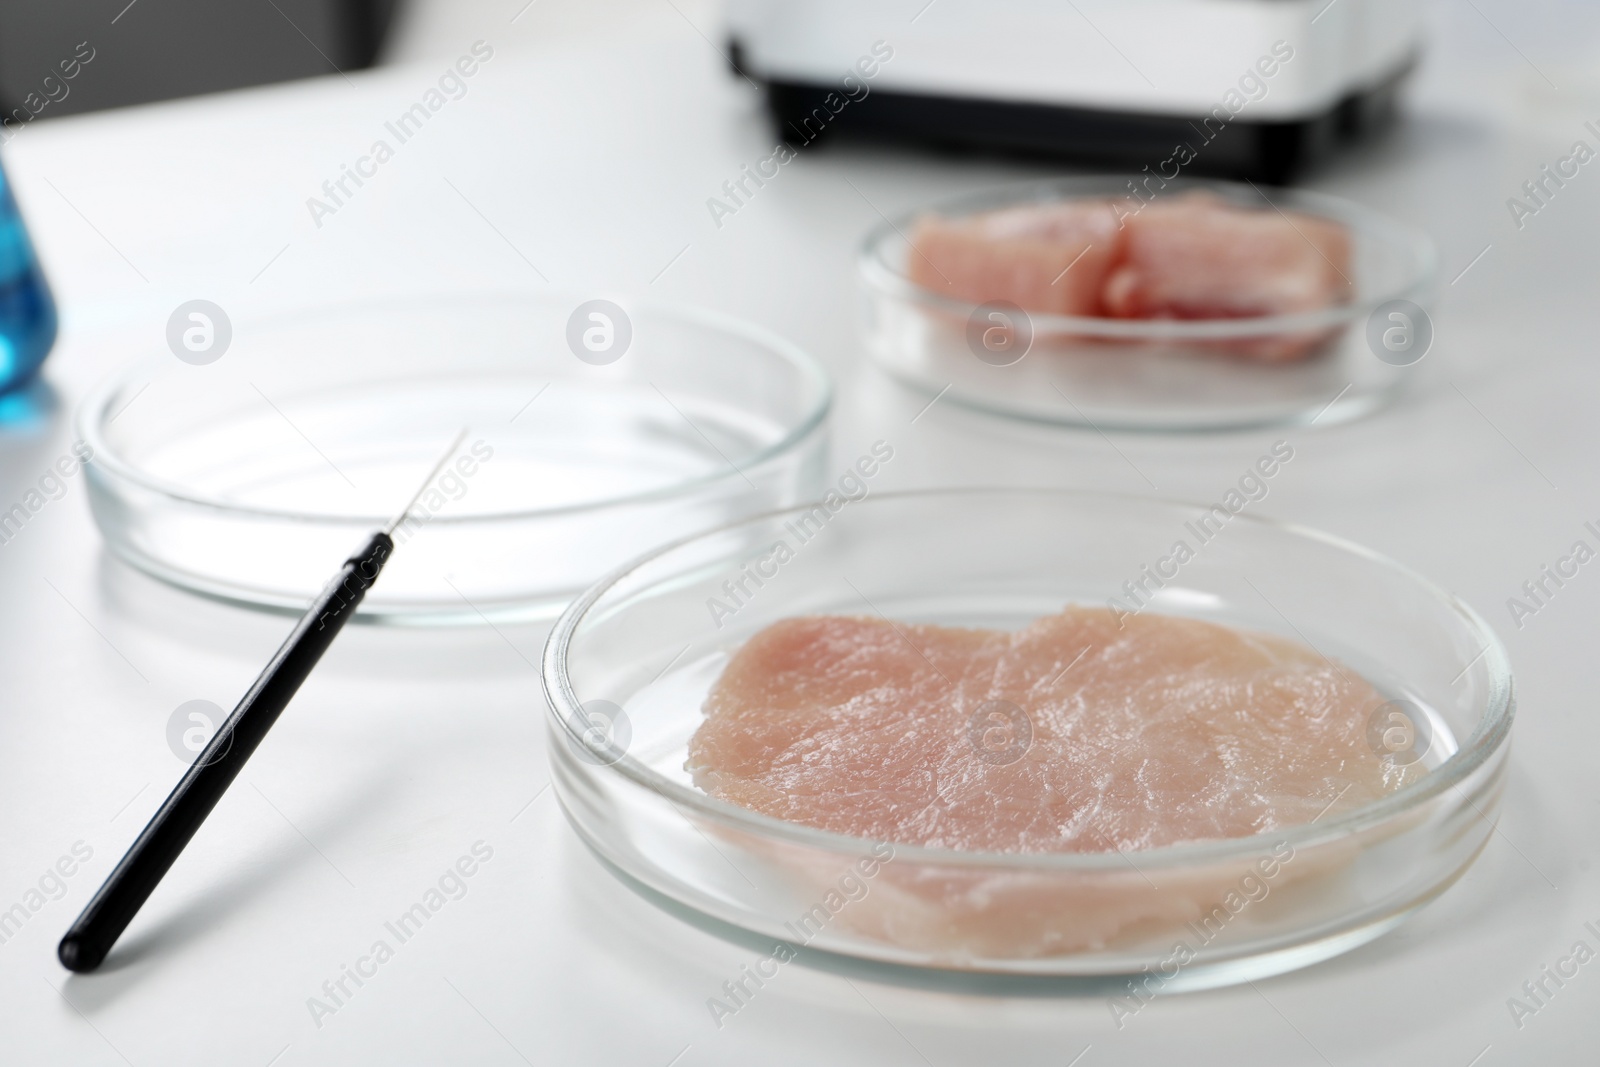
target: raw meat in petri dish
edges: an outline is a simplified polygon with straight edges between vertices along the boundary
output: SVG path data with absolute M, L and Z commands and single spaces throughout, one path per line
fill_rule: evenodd
M 1208 319 L 1279 315 L 1311 311 L 1345 302 L 1349 297 L 1350 241 L 1343 225 L 1308 215 L 1239 207 L 1211 194 L 1197 192 L 1150 204 L 1127 218 L 1127 238 L 1122 259 L 1107 276 L 1104 297 L 1106 312 L 1114 317 Z
M 974 851 L 1114 851 L 1256 835 L 1307 823 L 1340 795 L 1334 811 L 1372 802 L 1400 783 L 1406 770 L 1381 761 L 1366 741 L 1366 720 L 1386 700 L 1360 677 L 1292 640 L 1189 619 L 1145 613 L 1118 621 L 1106 609 L 1072 608 L 1012 632 L 891 623 L 870 618 L 812 616 L 779 622 L 753 637 L 734 656 L 711 692 L 689 752 L 689 768 L 706 792 L 768 815 L 874 840 Z
M 1166 202 L 1156 201 L 1128 219 L 1122 260 L 1107 275 L 1102 301 L 1107 315 L 1124 318 L 1208 320 L 1274 316 L 1310 312 L 1348 302 L 1350 295 L 1350 241 L 1343 225 L 1304 214 L 1237 207 L 1209 193 L 1191 193 Z M 1324 330 L 1243 340 L 1232 344 L 1236 354 L 1268 362 L 1293 360 L 1308 355 L 1327 334 Z
M 1094 198 L 1025 205 L 954 218 L 923 217 L 912 234 L 906 269 L 911 280 L 931 291 L 973 303 L 1005 300 L 1033 313 L 1119 319 L 1166 320 L 1234 320 L 1306 313 L 1350 302 L 1352 255 L 1349 232 L 1341 223 L 1304 213 L 1238 205 L 1209 192 L 1193 191 L 1156 199 L 1133 210 Z M 1260 362 L 1291 362 L 1315 354 L 1336 329 L 1316 328 L 1196 343 L 1194 348 Z
M 1119 257 L 1123 235 L 1114 211 L 1106 200 L 1078 200 L 1022 206 L 954 219 L 930 214 L 918 220 L 906 266 L 913 281 L 937 293 L 976 303 L 1002 299 L 1030 311 L 1079 316 L 1101 315 L 1101 296 L 1107 272 Z
M 883 619 L 821 616 L 784 620 L 756 634 L 735 653 L 711 691 L 685 763 L 697 785 L 715 797 L 766 815 L 857 838 L 959 852 L 1136 854 L 1163 846 L 1268 835 L 1370 804 L 1425 772 L 1381 758 L 1368 742 L 1367 723 L 1386 699 L 1353 671 L 1290 639 L 1150 612 L 1118 620 L 1104 608 L 1072 607 L 1013 632 L 895 623 Z M 1135 879 L 1024 878 L 904 865 L 886 867 L 876 900 L 857 909 L 850 922 L 892 942 L 971 955 L 1041 955 L 1100 947 L 1122 930 L 1149 921 L 1183 922 L 1198 917 L 1240 872 L 1228 869 Z M 1323 861 L 1300 859 L 1295 878 L 1312 874 Z

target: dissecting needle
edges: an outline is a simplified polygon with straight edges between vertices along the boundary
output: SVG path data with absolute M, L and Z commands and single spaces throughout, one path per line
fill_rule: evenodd
M 392 535 L 463 442 L 468 430 L 463 429 L 398 516 L 385 528 L 373 534 L 361 550 L 349 558 L 313 602 L 272 659 L 188 770 L 57 946 L 60 962 L 75 973 L 95 970 L 236 777 L 364 597 L 395 548 Z

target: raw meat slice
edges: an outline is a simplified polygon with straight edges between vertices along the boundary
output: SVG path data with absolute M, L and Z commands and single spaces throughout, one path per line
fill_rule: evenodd
M 1123 259 L 1107 276 L 1103 297 L 1107 315 L 1132 318 L 1223 319 L 1307 312 L 1347 301 L 1349 295 L 1350 245 L 1344 226 L 1304 214 L 1235 206 L 1209 193 L 1196 192 L 1150 203 L 1125 219 L 1128 230 Z
M 1108 201 L 1080 200 L 1016 207 L 961 218 L 923 216 L 914 230 L 907 266 L 911 281 L 943 295 L 977 304 L 1003 300 L 1033 312 L 1081 316 L 1101 315 L 1101 294 L 1108 269 L 1118 260 L 1124 233 Z
M 687 768 L 709 794 L 764 814 L 869 840 L 961 851 L 1121 854 L 1122 864 L 1088 870 L 1011 868 L 895 858 L 881 866 L 868 893 L 839 911 L 840 925 L 858 935 L 933 956 L 952 966 L 1089 951 L 1176 936 L 1199 952 L 1254 920 L 1233 921 L 1251 902 L 1304 882 L 1314 894 L 1350 862 L 1362 845 L 1342 839 L 1297 851 L 1267 835 L 1257 855 L 1190 866 L 1145 867 L 1138 850 L 1192 841 L 1266 834 L 1362 806 L 1426 772 L 1381 759 L 1367 744 L 1366 723 L 1383 699 L 1367 682 L 1292 640 L 1148 613 L 1116 622 L 1107 610 L 1073 607 L 1012 633 L 834 616 L 788 619 L 755 635 L 734 655 L 706 700 L 704 721 L 690 741 Z M 840 875 L 840 854 L 712 825 L 732 845 L 787 870 L 806 899 L 821 899 Z
M 1211 194 L 1198 192 L 1152 203 L 1125 219 L 1127 229 L 1123 260 L 1108 272 L 1102 296 L 1105 313 L 1116 318 L 1208 320 L 1261 317 L 1307 312 L 1348 302 L 1351 291 L 1350 241 L 1346 229 L 1338 223 L 1299 213 L 1237 207 Z M 1228 354 L 1267 363 L 1291 362 L 1314 354 L 1322 343 L 1340 331 L 1333 329 L 1234 339 L 1218 343 Z
M 1377 800 L 1413 771 L 1382 760 L 1366 742 L 1366 722 L 1385 699 L 1360 677 L 1293 641 L 1189 619 L 1143 613 L 1118 623 L 1107 610 L 1074 607 L 1013 633 L 893 623 L 869 618 L 815 617 L 785 620 L 757 634 L 734 656 L 707 698 L 705 720 L 691 739 L 687 767 L 708 794 L 775 817 L 868 839 L 957 850 L 1000 852 L 1105 852 L 1263 834 Z
M 1303 213 L 1235 205 L 1210 192 L 1196 191 L 1158 198 L 1133 211 L 1107 200 L 1085 199 L 1029 204 L 955 218 L 925 216 L 917 222 L 906 264 L 910 280 L 935 292 L 973 303 L 1006 300 L 1034 313 L 1134 319 L 1216 320 L 1258 318 L 1312 311 L 1351 300 L 1351 239 L 1343 224 Z M 1315 354 L 1339 328 L 1191 343 L 1190 348 L 1264 362 L 1291 362 Z M 1041 337 L 1102 347 L 1129 345 L 1106 338 L 1073 337 L 1045 330 Z

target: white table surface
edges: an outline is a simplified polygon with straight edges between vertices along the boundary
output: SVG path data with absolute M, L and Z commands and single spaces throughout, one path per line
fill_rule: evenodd
M 1440 241 L 1445 283 L 1491 247 L 1443 296 L 1428 377 L 1416 395 L 1375 418 L 1339 428 L 1160 439 L 1017 427 L 941 402 L 912 424 L 924 402 L 865 366 L 854 336 L 853 250 L 878 212 L 1059 167 L 848 148 L 810 150 L 718 230 L 704 200 L 772 142 L 756 100 L 689 21 L 718 36 L 701 6 L 640 3 L 597 12 L 555 2 L 494 1 L 426 10 L 401 38 L 407 62 L 373 72 L 36 124 L 5 149 L 9 167 L 65 314 L 39 418 L 0 425 L 0 507 L 16 501 L 71 441 L 70 410 L 97 377 L 160 340 L 176 304 L 204 296 L 241 318 L 334 295 L 399 294 L 521 282 L 571 290 L 696 302 L 756 320 L 808 346 L 839 378 L 835 457 L 887 436 L 898 446 L 882 485 L 1046 484 L 1214 498 L 1278 435 L 1297 453 L 1257 512 L 1323 527 L 1415 565 L 1483 611 L 1508 641 L 1521 690 L 1513 769 L 1500 829 L 1465 879 L 1399 931 L 1333 962 L 1247 987 L 1161 999 L 1118 1032 L 1103 999 L 989 999 L 921 992 L 792 967 L 719 1031 L 704 1003 L 752 954 L 684 925 L 619 886 L 578 844 L 547 789 L 537 661 L 543 627 L 441 632 L 348 630 L 97 975 L 70 976 L 54 961 L 54 943 L 182 770 L 164 739 L 171 709 L 196 697 L 230 706 L 285 633 L 285 620 L 198 601 L 110 561 L 87 511 L 81 475 L 0 552 L 0 910 L 17 901 L 80 840 L 93 856 L 0 950 L 0 1063 L 9 1064 L 761 1064 L 1573 1064 L 1597 1061 L 1600 962 L 1591 963 L 1519 1030 L 1505 1002 L 1600 920 L 1595 627 L 1600 575 L 1591 565 L 1519 631 L 1504 602 L 1600 517 L 1596 280 L 1600 275 L 1600 163 L 1588 167 L 1519 233 L 1503 202 L 1600 116 L 1596 18 L 1577 5 L 1447 0 L 1400 134 L 1344 158 L 1309 182 L 1422 224 Z M 454 101 L 339 213 L 314 229 L 304 202 L 479 37 L 497 52 Z M 319 1028 L 306 1001 L 477 840 L 494 855 L 450 905 Z

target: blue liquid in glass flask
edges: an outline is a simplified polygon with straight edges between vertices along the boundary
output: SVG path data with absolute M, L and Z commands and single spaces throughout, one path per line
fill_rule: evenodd
M 0 167 L 0 394 L 8 393 L 31 381 L 53 345 L 57 331 L 56 309 L 4 171 Z

